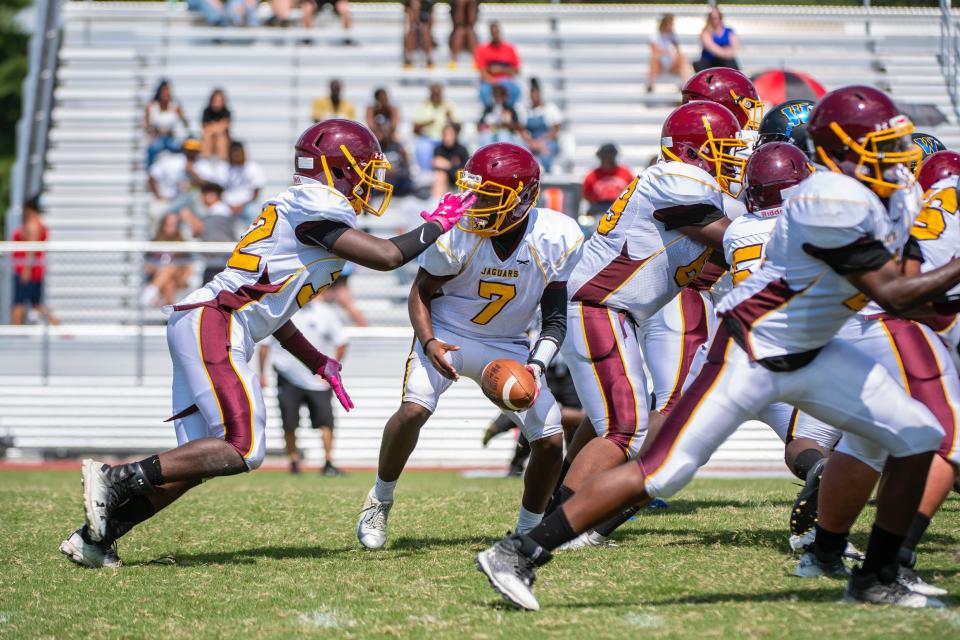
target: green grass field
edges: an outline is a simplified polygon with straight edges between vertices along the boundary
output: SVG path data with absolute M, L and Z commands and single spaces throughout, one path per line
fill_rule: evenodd
M 119 542 L 125 568 L 95 571 L 72 566 L 57 551 L 58 542 L 82 521 L 79 472 L 14 472 L 0 473 L 0 638 L 58 637 L 247 638 L 309 636 L 331 638 L 424 637 L 511 638 L 540 637 L 615 638 L 640 635 L 662 638 L 960 638 L 960 613 L 953 609 L 912 611 L 838 605 L 842 583 L 825 580 L 802 581 L 788 576 L 796 560 L 787 551 L 784 521 L 796 487 L 788 480 L 700 480 L 663 510 L 647 513 L 618 532 L 620 547 L 563 553 L 541 573 L 536 587 L 542 611 L 524 614 L 504 607 L 474 567 L 473 555 L 513 526 L 520 485 L 519 480 L 468 480 L 453 474 L 409 474 L 400 482 L 386 551 L 361 552 L 353 534 L 355 515 L 372 478 L 366 473 L 336 479 L 265 472 L 209 482 Z M 932 581 L 960 594 L 960 504 L 954 495 L 929 531 L 921 567 Z M 866 526 L 864 518 L 853 539 L 863 545 Z M 174 565 L 156 562 L 172 556 Z

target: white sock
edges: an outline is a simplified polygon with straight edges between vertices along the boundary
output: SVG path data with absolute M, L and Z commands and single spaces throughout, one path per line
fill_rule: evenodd
M 374 496 L 382 502 L 392 502 L 394 498 L 394 492 L 397 482 L 397 481 L 388 482 L 384 481 L 377 475 L 374 488 Z
M 525 533 L 538 525 L 543 518 L 544 513 L 536 513 L 529 511 L 521 505 L 519 512 L 516 530 L 517 533 Z

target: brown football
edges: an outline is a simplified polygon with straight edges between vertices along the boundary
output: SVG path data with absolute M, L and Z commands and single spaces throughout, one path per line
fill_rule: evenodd
M 510 411 L 524 411 L 532 405 L 536 397 L 536 384 L 532 374 L 520 363 L 510 359 L 499 359 L 491 362 L 484 368 L 481 378 L 481 388 L 486 397 L 502 409 Z

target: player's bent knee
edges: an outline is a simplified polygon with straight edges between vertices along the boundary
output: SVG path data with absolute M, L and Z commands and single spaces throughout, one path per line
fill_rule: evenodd
M 250 453 L 243 459 L 248 471 L 253 471 L 260 467 L 264 461 L 265 455 L 264 447 Z
M 407 401 L 402 403 L 396 415 L 405 426 L 413 426 L 418 428 L 428 420 L 433 412 L 426 407 L 416 402 Z
M 561 456 L 563 452 L 563 437 L 562 433 L 556 434 L 540 438 L 529 443 L 532 451 L 539 454 L 548 456 L 552 455 Z
M 678 492 L 691 481 L 700 465 L 696 460 L 687 456 L 675 455 L 665 467 L 647 477 L 645 482 L 646 490 L 651 496 L 667 498 Z

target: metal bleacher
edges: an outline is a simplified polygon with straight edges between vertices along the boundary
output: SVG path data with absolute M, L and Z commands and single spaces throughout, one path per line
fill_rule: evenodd
M 247 143 L 249 156 L 266 169 L 269 194 L 288 185 L 292 143 L 309 120 L 311 100 L 326 93 L 329 78 L 343 78 L 346 97 L 362 110 L 370 101 L 374 87 L 386 86 L 406 122 L 400 136 L 410 139 L 409 120 L 431 82 L 441 81 L 467 124 L 479 118 L 475 71 L 465 59 L 456 70 L 448 70 L 442 46 L 434 70 L 401 68 L 401 4 L 354 4 L 354 48 L 340 45 L 341 30 L 326 16 L 309 35 L 299 28 L 211 28 L 201 25 L 180 3 L 72 2 L 66 3 L 44 183 L 45 216 L 54 240 L 138 240 L 147 238 L 142 112 L 158 79 L 168 78 L 194 124 L 213 86 L 226 89 L 233 115 L 232 134 Z M 67 325 L 48 346 L 41 336 L 0 335 L 0 373 L 0 435 L 13 435 L 18 451 L 87 451 L 129 453 L 173 445 L 170 427 L 160 421 L 169 414 L 168 361 L 160 327 L 150 327 L 141 379 L 123 367 L 130 354 L 97 334 L 99 324 L 136 324 L 142 317 L 136 303 L 142 280 L 139 262 L 122 253 L 85 254 L 48 253 L 48 301 Z M 498 19 L 523 59 L 523 76 L 541 78 L 547 98 L 565 110 L 567 132 L 577 141 L 566 168 L 550 180 L 575 184 L 594 163 L 594 149 L 603 142 L 616 141 L 626 163 L 638 168 L 657 152 L 661 121 L 678 99 L 677 80 L 662 82 L 651 95 L 645 92 L 649 37 L 660 14 L 671 11 L 688 57 L 696 59 L 704 8 L 690 5 L 540 5 L 482 3 L 479 33 L 484 38 L 488 19 Z M 724 14 L 742 39 L 741 63 L 747 74 L 778 67 L 808 72 L 829 88 L 857 82 L 877 85 L 902 102 L 938 105 L 950 122 L 930 131 L 951 146 L 960 145 L 960 137 L 938 61 L 940 13 L 936 10 L 811 7 L 727 6 Z M 376 326 L 395 325 L 389 339 L 356 329 L 344 375 L 359 409 L 341 417 L 337 459 L 346 464 L 371 465 L 376 459 L 380 428 L 394 407 L 409 340 L 404 303 L 409 277 L 360 271 L 350 280 L 358 301 Z M 468 381 L 454 386 L 422 437 L 415 464 L 473 466 L 505 461 L 510 444 L 502 440 L 488 450 L 479 448 L 479 431 L 495 411 Z M 714 456 L 720 465 L 781 470 L 782 446 L 766 427 L 751 422 Z M 366 222 L 376 231 L 389 234 L 415 220 L 420 201 L 399 202 L 383 219 Z M 437 4 L 435 37 L 442 44 L 449 28 L 446 5 Z M 280 442 L 275 409 L 271 409 L 268 447 L 275 452 Z M 307 457 L 318 458 L 319 442 L 315 436 L 304 441 Z M 50 372 L 36 370 L 42 361 L 50 361 Z M 466 141 L 475 142 L 473 129 L 466 127 Z
M 269 181 L 265 194 L 282 189 L 289 182 L 291 145 L 309 121 L 310 102 L 324 93 L 332 76 L 344 79 L 346 96 L 362 111 L 377 86 L 387 87 L 405 119 L 401 137 L 411 140 L 409 117 L 425 96 L 428 83 L 439 80 L 467 123 L 475 122 L 480 113 L 472 65 L 463 59 L 458 69 L 450 71 L 440 53 L 437 69 L 403 70 L 400 63 L 401 4 L 355 4 L 354 48 L 340 45 L 341 31 L 327 19 L 310 33 L 297 29 L 203 27 L 181 4 L 151 3 L 70 2 L 65 6 L 64 27 L 45 176 L 47 219 L 56 240 L 146 239 L 145 141 L 141 129 L 143 108 L 159 78 L 169 78 L 191 122 L 195 124 L 213 86 L 225 88 L 234 115 L 232 133 L 247 144 L 249 156 L 264 167 Z M 566 111 L 568 131 L 576 142 L 569 172 L 553 179 L 575 183 L 592 166 L 597 145 L 613 140 L 621 147 L 626 163 L 641 167 L 657 150 L 660 122 L 677 99 L 676 82 L 665 82 L 651 95 L 643 89 L 649 54 L 647 39 L 662 11 L 673 11 L 684 48 L 693 59 L 703 10 L 688 6 L 483 4 L 479 32 L 483 38 L 487 19 L 501 20 L 506 36 L 521 51 L 524 78 L 540 77 L 548 97 Z M 728 7 L 728 21 L 737 28 L 743 42 L 741 64 L 748 73 L 781 66 L 810 73 L 829 88 L 855 82 L 875 84 L 902 100 L 935 104 L 952 114 L 937 61 L 939 13 L 932 10 Z M 118 256 L 91 258 L 51 256 L 48 299 L 67 322 L 132 322 L 137 320 L 136 295 L 142 283 L 138 262 Z M 408 279 L 360 271 L 355 279 L 360 306 L 386 324 L 405 324 L 403 301 Z M 408 224 L 422 203 L 401 201 L 387 217 L 369 223 L 388 232 Z M 448 29 L 447 5 L 438 5 L 435 32 L 439 41 Z M 953 122 L 934 131 L 949 144 L 960 141 Z M 475 140 L 468 125 L 466 140 Z

